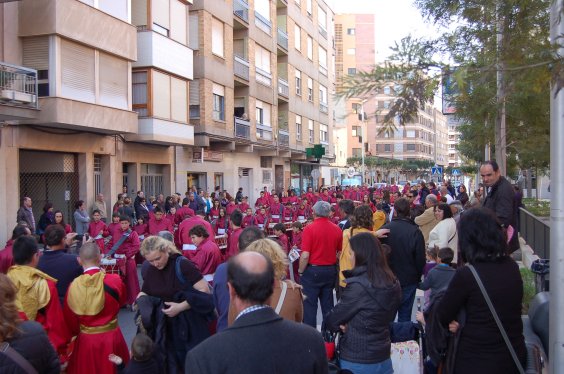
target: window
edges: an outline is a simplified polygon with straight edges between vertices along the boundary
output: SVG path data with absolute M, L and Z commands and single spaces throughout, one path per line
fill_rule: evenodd
M 352 103 L 352 112 L 355 114 L 361 113 L 362 109 L 362 104 L 358 103 Z
M 268 21 L 270 21 L 270 0 L 255 0 L 255 11 Z
M 319 45 L 318 50 L 318 55 L 320 71 L 322 73 L 327 76 L 327 51 Z
M 328 141 L 328 126 L 326 125 L 320 124 L 320 142 L 327 143 Z
M 200 118 L 200 111 L 199 88 L 199 79 L 195 79 L 189 83 L 189 118 Z
M 352 126 L 352 131 L 351 135 L 354 137 L 360 136 L 362 135 L 362 131 L 360 126 Z
M 294 26 L 294 44 L 296 50 L 301 51 L 301 29 L 299 26 L 295 25 Z
M 99 72 L 99 103 L 106 106 L 124 109 L 128 109 L 128 61 L 100 52 L 98 64 Z
M 301 73 L 300 71 L 296 69 L 295 72 L 296 93 L 296 95 L 302 96 L 301 95 Z
M 189 32 L 188 37 L 189 35 L 188 45 L 191 49 L 196 50 L 200 49 L 199 48 L 199 31 L 198 14 L 190 14 L 189 17 Z
M 383 108 L 385 109 L 389 109 L 390 103 L 391 102 L 387 100 L 383 102 Z
M 406 144 L 406 151 L 415 151 L 416 149 L 416 145 L 414 144 Z
M 212 116 L 214 120 L 219 121 L 225 121 L 225 87 L 214 83 L 212 88 L 213 96 L 213 109 Z
M 157 100 L 153 100 L 151 104 L 153 109 L 153 116 L 158 118 L 169 119 L 171 115 L 171 89 L 170 76 L 166 74 L 152 70 L 152 97 L 159 99 Z
M 416 137 L 416 133 L 415 130 L 406 130 L 406 138 L 414 138 Z
M 312 14 L 312 0 L 306 0 L 306 10 L 308 15 L 311 16 Z
M 327 98 L 327 88 L 324 86 L 320 84 L 319 87 L 320 96 L 319 99 L 320 103 L 326 104 L 328 103 Z
M 350 75 L 355 75 L 356 73 L 356 68 L 348 68 L 347 72 L 349 76 Z
M 384 144 L 384 152 L 390 152 L 392 151 L 392 147 L 391 144 Z
M 301 141 L 302 129 L 302 117 L 298 115 L 296 115 L 295 124 L 296 122 L 296 139 L 297 141 Z
M 220 57 L 224 57 L 224 26 L 222 22 L 215 18 L 212 18 L 212 53 Z
M 309 119 L 308 118 L 308 122 L 309 138 L 309 143 L 314 143 L 314 124 L 313 120 Z
M 23 65 L 38 70 L 38 96 L 41 97 L 49 96 L 49 82 L 48 78 L 49 60 L 49 40 L 47 36 L 43 37 L 23 38 Z
M 256 118 L 257 124 L 265 126 L 271 126 L 271 105 L 258 100 L 256 102 Z
M 313 60 L 313 40 L 308 34 L 307 39 L 307 55 L 308 59 Z
M 170 4 L 171 6 L 171 15 L 170 38 L 186 46 L 188 42 L 187 38 L 188 34 L 187 26 L 188 8 L 184 3 L 177 1 L 172 0 Z M 115 0 L 111 0 L 112 2 L 116 2 Z
M 153 23 L 152 30 L 168 37 L 170 28 L 170 0 L 153 0 L 151 3 L 151 11 Z
M 346 52 L 348 56 L 349 55 L 355 55 L 356 51 L 355 48 L 348 48 Z
M 149 115 L 148 111 L 147 100 L 147 77 L 148 73 L 145 71 L 138 72 L 132 72 L 132 90 L 133 110 L 137 112 L 140 117 L 145 117 Z
M 95 90 L 95 50 L 63 39 L 61 42 L 61 96 L 76 100 L 94 103 L 96 99 Z
M 262 71 L 270 74 L 271 73 L 271 69 L 270 52 L 261 46 L 257 44 L 256 43 L 255 52 L 255 63 L 256 67 L 261 69 Z
M 347 35 L 355 35 L 355 28 L 347 28 Z
M 385 95 L 390 95 L 391 89 L 389 86 L 385 86 L 383 91 Z
M 324 30 L 325 32 L 327 29 L 327 15 L 324 9 L 322 8 L 318 5 L 318 22 L 320 29 Z
M 352 151 L 352 156 L 355 157 L 362 157 L 362 149 L 360 148 L 353 148 Z
M 313 79 L 308 77 L 307 79 L 308 95 L 308 101 L 313 102 Z

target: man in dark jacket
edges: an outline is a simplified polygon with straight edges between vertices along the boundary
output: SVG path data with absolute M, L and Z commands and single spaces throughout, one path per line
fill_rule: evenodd
M 519 247 L 518 233 L 516 225 L 516 215 L 514 203 L 515 194 L 514 190 L 509 181 L 502 176 L 500 172 L 499 167 L 496 161 L 490 160 L 482 164 L 480 168 L 480 172 L 485 188 L 485 198 L 483 202 L 483 206 L 494 211 L 501 224 L 507 229 L 511 226 L 513 230 L 512 235 L 508 244 L 508 250 L 510 254 L 520 248 Z
M 423 235 L 421 231 L 418 227 L 410 218 L 410 203 L 406 198 L 401 198 L 395 201 L 394 208 L 394 218 L 391 222 L 382 227 L 384 229 L 389 229 L 390 231 L 387 237 L 381 239 L 382 243 L 389 245 L 391 249 L 389 260 L 390 267 L 400 282 L 402 293 L 402 300 L 398 312 L 398 322 L 410 321 L 417 286 L 420 281 L 423 269 L 426 261 L 425 250 L 425 243 Z
M 303 374 L 327 373 L 328 368 L 324 344 L 320 334 L 314 329 L 305 325 L 282 319 L 266 304 L 273 291 L 274 273 L 273 266 L 270 260 L 257 252 L 244 252 L 232 258 L 228 263 L 228 284 L 231 302 L 238 314 L 235 323 L 221 333 L 208 338 L 190 351 L 186 356 L 185 373 L 290 373 Z

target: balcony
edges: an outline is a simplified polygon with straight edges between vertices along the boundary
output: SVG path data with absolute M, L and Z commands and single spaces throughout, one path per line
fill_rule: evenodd
M 280 129 L 278 133 L 278 143 L 280 147 L 285 148 L 289 148 L 289 135 L 288 131 Z
M 134 141 L 154 144 L 167 145 L 179 145 L 183 146 L 188 145 L 194 145 L 194 127 L 188 124 L 154 118 L 140 118 L 138 124 L 138 133 L 125 135 L 126 141 Z
M 289 86 L 287 81 L 281 78 L 278 78 L 278 94 L 284 97 L 289 98 Z
M 319 105 L 320 111 L 323 113 L 327 114 L 328 112 L 328 107 L 326 103 L 324 103 L 320 102 Z
M 319 65 L 319 72 L 325 76 L 328 76 L 328 73 L 327 68 L 321 65 Z
M 137 33 L 137 41 L 138 45 L 137 54 L 137 61 L 132 63 L 132 67 L 155 67 L 159 69 L 179 76 L 188 79 L 193 79 L 193 51 L 188 47 L 162 35 L 156 32 L 150 31 L 141 31 Z
M 248 23 L 249 17 L 249 6 L 247 1 L 245 0 L 234 0 L 233 7 L 233 11 L 234 15 L 238 17 L 240 19 Z
M 272 29 L 272 23 L 264 17 L 257 12 L 255 12 L 255 23 L 257 27 L 266 33 L 270 35 L 271 35 Z
M 265 71 L 257 67 L 256 68 L 256 81 L 261 84 L 270 87 L 272 86 L 272 77 L 271 73 Z
M 31 110 L 38 110 L 37 79 L 37 71 L 35 70 L 4 63 L 0 63 L 0 120 L 20 120 L 34 118 L 37 113 Z
M 238 117 L 234 117 L 235 123 L 235 137 L 238 138 L 246 139 L 250 140 L 250 121 Z
M 257 139 L 267 141 L 272 141 L 273 139 L 273 131 L 271 127 L 263 125 L 257 122 L 256 127 L 256 133 Z
M 324 37 L 326 39 L 328 38 L 328 34 L 326 29 L 320 25 L 319 28 L 319 32 L 323 38 Z
M 287 51 L 288 49 L 288 34 L 284 31 L 278 28 L 277 31 L 277 42 L 280 47 Z
M 249 80 L 249 62 L 242 57 L 235 55 L 234 58 L 234 74 L 238 77 L 247 81 Z

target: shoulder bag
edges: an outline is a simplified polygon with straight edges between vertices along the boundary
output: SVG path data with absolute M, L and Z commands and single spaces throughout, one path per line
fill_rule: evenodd
M 282 281 L 281 282 L 282 290 L 277 304 L 275 310 L 276 313 L 279 314 L 282 308 L 285 298 L 287 291 L 288 286 L 286 282 Z M 290 263 L 290 267 L 292 266 Z
M 0 354 L 3 354 L 13 361 L 17 365 L 27 374 L 38 374 L 37 370 L 19 353 L 15 349 L 11 348 L 8 342 L 4 342 L 0 344 Z

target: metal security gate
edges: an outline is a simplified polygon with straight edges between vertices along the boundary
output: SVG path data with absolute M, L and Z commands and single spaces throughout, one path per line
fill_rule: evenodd
M 163 192 L 163 169 L 162 165 L 152 164 L 141 164 L 141 191 L 143 191 L 148 203 L 150 196 L 156 197 Z
M 65 222 L 74 225 L 72 217 L 74 210 L 74 204 L 79 198 L 79 181 L 77 155 L 75 154 L 48 152 L 26 151 L 22 150 L 19 155 L 20 161 L 20 198 L 27 196 L 31 198 L 33 203 L 33 210 L 36 222 L 38 222 L 40 216 L 43 212 L 42 209 L 46 202 L 52 202 L 55 210 L 61 210 L 64 216 Z

